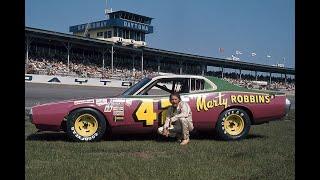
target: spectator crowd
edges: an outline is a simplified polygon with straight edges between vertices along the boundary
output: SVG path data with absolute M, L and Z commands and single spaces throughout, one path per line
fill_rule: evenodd
M 159 74 L 148 69 L 143 71 L 141 71 L 134 69 L 130 70 L 125 68 L 117 69 L 119 68 L 114 68 L 114 72 L 112 74 L 112 69 L 108 66 L 104 68 L 98 66 L 94 64 L 87 64 L 87 65 L 80 63 L 76 63 L 70 62 L 69 64 L 70 68 L 68 70 L 67 64 L 63 63 L 62 61 L 58 62 L 51 62 L 47 60 L 39 61 L 34 60 L 29 58 L 29 62 L 26 68 L 26 73 L 29 74 L 53 75 L 66 76 L 80 77 L 87 78 L 96 78 L 107 79 L 114 78 L 112 79 L 131 80 L 138 80 L 146 76 L 150 75 L 154 75 Z
M 105 68 L 99 66 L 93 63 L 86 62 L 80 63 L 70 62 L 68 67 L 67 63 L 57 60 L 59 59 L 50 60 L 44 58 L 36 59 L 30 58 L 26 64 L 25 71 L 28 74 L 54 75 L 63 76 L 68 76 L 88 78 L 115 79 L 137 81 L 141 79 L 146 76 L 152 75 L 157 75 L 158 73 L 151 69 L 147 69 L 142 71 L 134 68 L 130 69 L 121 67 L 114 68 L 113 74 L 110 66 L 106 66 Z M 292 92 L 294 93 L 295 87 L 294 80 L 288 79 L 285 83 L 283 78 L 277 77 L 272 77 L 271 83 L 269 83 L 269 77 L 261 75 L 257 77 L 258 81 L 266 83 L 264 84 L 260 84 L 256 83 L 256 77 L 252 75 L 244 74 L 239 79 L 239 74 L 233 72 L 231 73 L 225 72 L 223 78 L 224 79 L 234 84 L 248 88 L 274 90 Z M 210 71 L 206 75 L 212 76 L 221 77 L 221 71 L 214 72 Z

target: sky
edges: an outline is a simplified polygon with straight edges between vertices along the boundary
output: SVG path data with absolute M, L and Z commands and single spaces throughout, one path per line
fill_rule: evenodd
M 233 56 L 237 58 L 241 61 L 262 64 L 266 64 L 270 65 L 279 63 L 291 68 L 295 68 L 295 0 L 197 0 L 107 0 L 108 7 L 115 11 L 122 10 L 154 18 L 151 23 L 153 27 L 154 33 L 146 35 L 146 41 L 149 47 L 178 52 L 218 58 L 230 58 Z M 106 0 L 25 0 L 25 26 L 30 27 L 71 34 L 69 31 L 69 26 L 91 22 L 105 19 L 104 10 L 106 6 Z M 235 52 L 240 51 L 241 55 Z M 224 51 L 219 51 L 220 47 Z M 254 57 L 252 53 L 256 54 Z

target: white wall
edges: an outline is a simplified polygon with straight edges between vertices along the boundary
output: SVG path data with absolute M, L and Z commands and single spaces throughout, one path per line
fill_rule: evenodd
M 129 84 L 133 84 L 137 82 L 134 82 L 126 81 L 111 79 L 89 78 L 69 77 L 46 75 L 26 74 L 25 75 L 25 82 L 37 83 L 56 84 L 78 85 L 87 86 L 97 86 L 110 87 L 114 87 L 127 88 Z M 51 82 L 49 81 L 59 80 L 61 82 Z

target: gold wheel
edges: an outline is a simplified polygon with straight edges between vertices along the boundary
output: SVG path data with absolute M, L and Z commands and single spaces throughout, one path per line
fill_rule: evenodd
M 74 127 L 76 132 L 80 135 L 84 137 L 88 137 L 93 135 L 93 134 L 97 132 L 98 126 L 98 122 L 96 118 L 93 115 L 89 114 L 82 114 L 75 120 Z
M 235 136 L 241 134 L 243 132 L 244 128 L 244 120 L 240 115 L 236 114 L 231 114 L 225 118 L 224 125 L 225 132 L 226 132 L 231 135 Z

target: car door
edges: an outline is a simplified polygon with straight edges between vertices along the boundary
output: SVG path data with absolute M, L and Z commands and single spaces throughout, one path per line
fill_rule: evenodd
M 135 132 L 144 133 L 149 132 L 156 131 L 158 127 L 164 124 L 167 109 L 171 104 L 169 101 L 169 97 L 172 92 L 182 92 L 183 85 L 190 80 L 187 78 L 164 78 L 151 83 L 137 94 L 131 96 L 127 96 L 125 102 L 124 108 L 125 114 L 125 125 L 131 128 L 121 127 L 127 132 Z
M 212 92 L 215 88 L 205 79 L 191 77 L 189 83 L 190 91 L 185 97 L 184 101 L 188 101 L 190 107 L 192 112 L 192 116 L 193 122 L 195 129 L 207 130 L 211 130 L 214 126 L 215 122 L 218 117 L 221 110 L 222 106 L 217 106 L 215 105 L 219 105 L 219 98 L 220 94 L 218 93 Z M 182 94 L 182 97 L 184 97 L 184 94 Z M 210 108 L 207 108 L 209 104 Z

